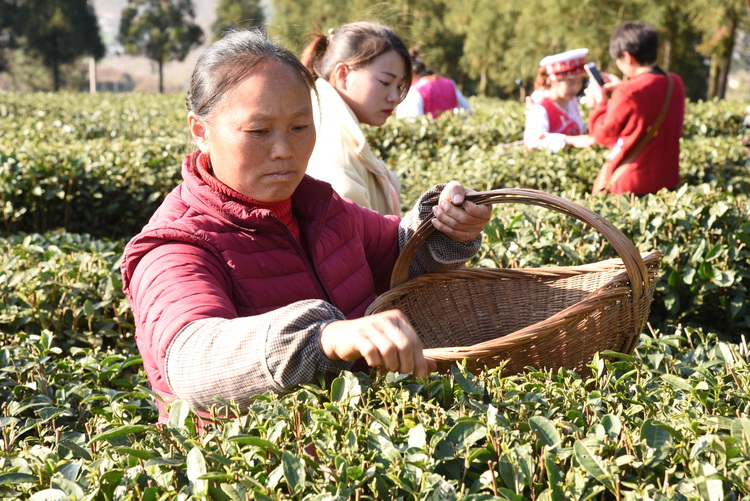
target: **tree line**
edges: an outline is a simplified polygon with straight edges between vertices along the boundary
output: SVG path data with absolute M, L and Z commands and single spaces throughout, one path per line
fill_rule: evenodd
M 355 20 L 374 20 L 393 27 L 409 46 L 418 46 L 423 59 L 432 70 L 455 79 L 467 94 L 507 97 L 530 90 L 541 57 L 577 47 L 588 47 L 590 57 L 605 71 L 618 72 L 607 51 L 609 35 L 616 25 L 629 20 L 648 21 L 661 35 L 660 66 L 681 75 L 690 99 L 724 98 L 736 43 L 750 20 L 750 0 L 526 0 L 522 3 L 508 0 L 390 0 L 376 3 L 371 0 L 272 0 L 265 11 L 260 0 L 217 0 L 217 18 L 208 36 L 197 24 L 193 0 L 128 0 L 121 17 L 118 40 L 127 54 L 142 55 L 157 63 L 162 91 L 164 63 L 184 60 L 190 50 L 230 29 L 267 25 L 269 32 L 299 54 L 314 30 L 326 31 Z M 91 0 L 0 0 L 0 71 L 19 71 L 18 65 L 11 64 L 11 56 L 22 52 L 27 61 L 36 61 L 51 73 L 54 91 L 64 86 L 61 69 L 83 57 L 102 58 L 105 52 Z

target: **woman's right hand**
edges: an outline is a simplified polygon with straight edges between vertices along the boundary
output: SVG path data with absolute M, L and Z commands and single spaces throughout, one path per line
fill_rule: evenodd
M 606 101 L 608 93 L 610 92 L 622 82 L 622 80 L 613 74 L 602 72 L 601 75 L 604 81 L 604 86 L 601 86 L 593 80 L 591 80 L 585 92 L 585 94 L 593 100 L 595 104 L 598 104 Z
M 397 371 L 401 373 L 412 373 L 417 377 L 423 377 L 437 369 L 435 361 L 424 357 L 422 343 L 403 312 L 395 309 L 352 320 L 336 321 L 325 326 L 321 333 L 321 344 L 324 352 L 329 359 L 353 361 L 361 357 L 372 367 L 381 367 L 391 371 Z

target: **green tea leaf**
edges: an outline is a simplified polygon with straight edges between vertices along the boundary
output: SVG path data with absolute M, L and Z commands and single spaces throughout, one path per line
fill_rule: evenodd
M 303 460 L 296 457 L 288 451 L 284 450 L 282 456 L 282 464 L 284 477 L 292 492 L 295 493 L 299 492 L 304 489 L 305 481 L 306 481 L 305 464 Z
M 376 422 L 371 425 L 368 435 L 368 449 L 379 452 L 385 460 L 393 462 L 400 460 L 400 453 L 397 449 L 381 424 Z
M 451 428 L 446 437 L 446 439 L 455 446 L 467 448 L 471 446 L 479 440 L 486 437 L 487 431 L 486 427 L 480 423 L 478 419 L 470 418 L 459 422 Z
M 5 473 L 0 475 L 0 485 L 7 484 L 33 483 L 35 484 L 39 482 L 38 476 L 24 473 Z
M 687 392 L 692 392 L 693 388 L 691 384 L 686 380 L 672 374 L 666 374 L 661 376 L 661 380 L 662 379 L 667 382 L 671 385 L 676 389 L 681 390 Z
M 731 429 L 731 436 L 736 440 L 738 445 L 745 455 L 750 456 L 750 418 L 734 418 Z
M 169 406 L 169 417 L 167 422 L 167 426 L 174 429 L 181 429 L 185 427 L 185 423 L 190 411 L 190 407 L 187 401 L 183 400 L 176 400 Z
M 641 440 L 645 442 L 647 446 L 650 450 L 647 451 L 642 459 L 644 463 L 658 464 L 668 457 L 671 450 L 672 440 L 671 434 L 667 431 L 655 420 L 651 419 L 645 421 L 641 427 Z
M 53 475 L 50 483 L 52 488 L 58 489 L 66 493 L 69 499 L 82 499 L 84 496 L 84 490 L 75 482 L 58 475 Z
M 45 489 L 35 493 L 29 497 L 29 501 L 67 501 L 70 499 L 65 491 L 58 489 Z
M 85 315 L 88 317 L 92 317 L 95 315 L 96 311 L 91 301 L 87 300 L 86 299 L 83 306 Z
M 704 257 L 705 262 L 706 261 L 711 261 L 717 258 L 722 254 L 723 247 L 721 244 L 717 244 L 712 247 Z
M 451 375 L 455 378 L 456 382 L 463 391 L 470 395 L 480 394 L 481 392 L 474 382 L 467 377 L 462 370 L 455 366 L 451 368 Z
M 115 447 L 114 450 L 121 453 L 141 459 L 146 460 L 152 459 L 159 456 L 152 451 L 122 447 Z
M 544 458 L 545 462 L 545 468 L 547 472 L 548 483 L 550 491 L 550 501 L 564 501 L 563 480 L 563 474 L 562 472 L 555 462 L 555 455 L 547 451 Z
M 611 475 L 605 471 L 604 467 L 600 463 L 582 442 L 578 440 L 574 444 L 574 451 L 576 459 L 584 468 L 587 472 L 614 494 L 616 494 L 615 482 Z
M 149 426 L 141 425 L 124 425 L 116 428 L 107 430 L 93 437 L 89 442 L 89 444 L 122 436 L 137 433 L 146 430 Z
M 208 491 L 208 482 L 200 477 L 206 475 L 207 470 L 204 456 L 198 447 L 193 447 L 188 453 L 186 460 L 186 475 L 192 486 L 192 493 L 201 496 L 205 496 Z
M 555 451 L 560 443 L 560 437 L 555 426 L 552 422 L 541 416 L 534 416 L 529 419 L 530 428 L 535 432 L 538 440 L 548 447 L 551 451 Z
M 424 426 L 420 423 L 409 430 L 408 435 L 408 446 L 411 447 L 422 448 L 426 446 L 426 432 Z
M 724 498 L 724 494 L 722 477 L 714 466 L 708 463 L 699 463 L 697 466 L 697 472 L 699 476 L 696 481 L 700 489 L 702 499 L 708 501 L 722 501 Z
M 65 448 L 72 452 L 75 456 L 75 457 L 87 460 L 88 461 L 92 461 L 92 457 L 88 451 L 77 444 L 67 440 L 61 440 L 59 443 L 59 447 Z
M 602 417 L 601 423 L 604 428 L 608 438 L 612 440 L 616 440 L 619 436 L 621 432 L 622 428 L 622 424 L 620 419 L 617 415 L 613 414 L 607 414 Z
M 228 438 L 228 441 L 237 443 L 243 445 L 250 445 L 261 448 L 274 449 L 277 447 L 274 443 L 264 439 L 255 436 L 247 435 L 235 435 Z

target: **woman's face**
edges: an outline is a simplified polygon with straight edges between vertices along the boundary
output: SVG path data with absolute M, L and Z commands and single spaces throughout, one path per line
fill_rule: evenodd
M 559 80 L 553 80 L 551 83 L 551 90 L 560 98 L 568 101 L 575 98 L 580 92 L 583 86 L 583 76 L 579 75 L 571 78 L 563 78 Z
M 215 177 L 234 190 L 257 201 L 266 203 L 282 201 L 290 197 L 304 176 L 308 161 L 314 147 L 316 135 L 314 126 L 310 90 L 300 75 L 291 67 L 276 61 L 268 61 L 258 65 L 229 90 L 217 107 L 212 111 L 207 121 L 202 121 L 191 112 L 188 116 L 191 131 L 202 152 L 209 154 Z
M 400 101 L 401 91 L 405 83 L 406 75 L 405 63 L 401 56 L 395 51 L 389 51 L 375 58 L 369 65 L 354 70 L 348 67 L 343 63 L 339 63 L 334 70 L 332 83 L 346 103 L 353 111 L 360 123 L 376 126 L 382 126 Z

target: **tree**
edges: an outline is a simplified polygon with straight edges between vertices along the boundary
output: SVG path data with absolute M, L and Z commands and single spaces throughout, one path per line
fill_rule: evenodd
M 609 38 L 615 27 L 624 22 L 637 20 L 649 23 L 659 32 L 660 43 L 658 64 L 665 69 L 679 74 L 684 81 L 688 98 L 700 99 L 717 96 L 723 97 L 738 32 L 748 30 L 750 0 L 540 0 L 526 0 L 519 2 L 483 0 L 389 0 L 374 3 L 370 0 L 275 0 L 272 28 L 299 51 L 306 41 L 305 35 L 316 28 L 326 31 L 347 22 L 368 19 L 392 26 L 408 46 L 418 45 L 427 66 L 482 94 L 503 96 L 515 92 L 518 78 L 528 88 L 535 77 L 539 62 L 544 56 L 571 49 L 585 47 L 589 49 L 589 59 L 597 62 L 602 70 L 620 74 L 608 51 Z
M 212 26 L 215 40 L 219 39 L 226 31 L 236 27 L 249 28 L 257 26 L 261 26 L 265 24 L 265 15 L 260 4 L 260 0 L 219 0 L 216 11 L 217 18 Z
M 664 69 L 678 74 L 682 78 L 685 88 L 687 97 L 692 100 L 702 99 L 706 97 L 709 69 L 705 62 L 705 57 L 696 50 L 696 46 L 700 44 L 702 36 L 691 21 L 695 16 L 689 14 L 690 5 L 680 0 L 671 0 L 658 18 L 650 21 L 653 25 L 659 27 L 661 44 L 660 58 L 657 63 Z
M 478 79 L 477 93 L 484 96 L 488 95 L 491 80 L 498 84 L 504 84 L 506 88 L 515 84 L 515 77 L 519 76 L 520 68 L 516 65 L 510 68 L 505 68 L 504 55 L 509 49 L 513 38 L 513 21 L 517 18 L 519 10 L 518 4 L 514 2 L 497 2 L 493 0 L 472 0 L 469 5 L 455 3 L 451 12 L 452 25 L 458 26 L 464 35 L 462 67 L 470 77 Z M 483 12 L 481 16 L 474 15 L 477 12 Z
M 316 28 L 325 32 L 330 28 L 336 28 L 342 24 L 348 22 L 349 16 L 350 3 L 346 0 L 274 0 L 274 14 L 269 33 L 280 36 L 288 44 L 289 48 L 299 54 L 309 41 L 308 34 L 313 32 Z
M 0 73 L 8 69 L 8 64 L 7 51 L 16 46 L 17 26 L 12 20 L 19 19 L 20 8 L 15 2 L 8 0 L 0 0 Z
M 52 73 L 54 91 L 59 90 L 61 83 L 61 65 L 73 62 L 81 56 L 88 55 L 98 59 L 104 55 L 105 49 L 100 37 L 96 14 L 88 0 L 28 0 L 18 3 L 20 9 L 20 33 L 25 41 L 25 47 L 31 55 L 38 56 L 42 62 Z
M 748 0 L 695 0 L 692 4 L 696 28 L 704 35 L 702 41 L 697 48 L 700 53 L 710 58 L 710 66 L 708 82 L 708 98 L 724 98 L 731 65 L 732 55 L 735 46 L 739 28 L 749 19 L 750 7 Z
M 127 6 L 123 8 L 119 32 L 119 38 L 127 54 L 144 56 L 157 63 L 159 75 L 159 92 L 164 93 L 163 68 L 165 63 L 172 60 L 183 61 L 193 47 L 200 45 L 203 41 L 203 30 L 194 22 L 195 16 L 192 0 L 128 0 Z

